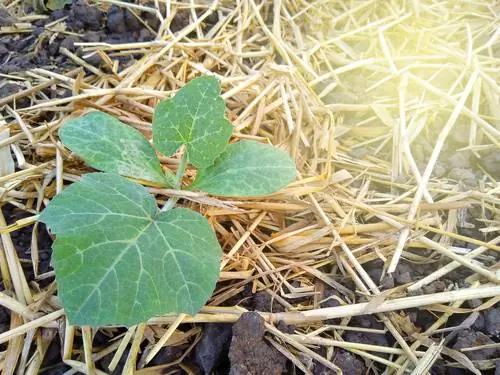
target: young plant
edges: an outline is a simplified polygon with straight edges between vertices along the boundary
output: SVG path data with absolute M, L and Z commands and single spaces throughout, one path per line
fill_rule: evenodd
M 193 80 L 180 90 L 173 99 L 158 103 L 153 116 L 153 147 L 140 132 L 101 112 L 93 112 L 64 124 L 59 133 L 62 142 L 89 165 L 104 172 L 89 173 L 57 195 L 41 214 L 39 220 L 45 223 L 56 236 L 53 246 L 53 264 L 55 269 L 59 295 L 71 324 L 97 326 L 112 324 L 129 326 L 146 320 L 153 316 L 168 313 L 196 314 L 210 296 L 218 279 L 222 251 L 212 228 L 202 215 L 186 208 L 174 208 L 175 200 L 171 199 L 161 210 L 147 189 L 129 178 L 164 187 L 180 188 L 187 162 L 197 168 L 196 178 L 189 188 L 220 196 L 258 196 L 276 192 L 295 179 L 295 165 L 287 154 L 268 145 L 246 140 L 228 145 L 233 127 L 224 116 L 225 107 L 217 79 L 210 77 L 202 77 Z M 157 156 L 157 151 L 170 156 L 183 146 L 184 150 L 177 174 L 163 169 Z

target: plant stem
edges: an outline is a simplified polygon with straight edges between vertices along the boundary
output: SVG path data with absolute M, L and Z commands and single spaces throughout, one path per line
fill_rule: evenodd
M 174 187 L 175 189 L 179 190 L 181 189 L 182 181 L 187 165 L 187 151 L 188 150 L 184 149 L 179 164 L 176 174 L 176 183 Z M 174 207 L 179 198 L 180 197 L 170 197 L 165 204 L 161 209 L 162 212 L 168 211 Z

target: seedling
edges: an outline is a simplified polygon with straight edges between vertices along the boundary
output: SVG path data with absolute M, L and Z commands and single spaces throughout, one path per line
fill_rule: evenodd
M 269 145 L 247 140 L 228 145 L 233 127 L 224 116 L 225 105 L 220 95 L 220 85 L 214 77 L 202 77 L 191 81 L 179 91 L 173 99 L 158 103 L 153 116 L 153 147 L 140 132 L 101 112 L 93 112 L 64 124 L 59 133 L 62 142 L 89 165 L 104 172 L 89 173 L 56 196 L 39 217 L 56 236 L 53 246 L 53 260 L 60 297 L 71 324 L 97 326 L 113 324 L 130 326 L 147 320 L 152 316 L 169 313 L 196 314 L 210 296 L 218 279 L 222 251 L 213 230 L 203 216 L 187 208 L 175 208 L 175 199 L 171 199 L 159 210 L 155 199 L 145 187 L 129 178 L 158 186 L 180 189 L 187 162 L 198 169 L 196 178 L 189 188 L 220 196 L 259 196 L 276 192 L 295 179 L 295 165 L 287 154 Z M 177 173 L 163 169 L 157 156 L 157 151 L 169 156 L 180 148 L 184 150 Z

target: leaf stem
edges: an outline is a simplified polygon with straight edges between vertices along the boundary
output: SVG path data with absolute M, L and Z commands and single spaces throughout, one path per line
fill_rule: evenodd
M 182 181 L 187 165 L 188 155 L 186 147 L 182 154 L 176 174 L 175 179 L 175 184 L 174 189 L 181 190 Z M 174 207 L 179 198 L 180 197 L 170 197 L 165 204 L 161 209 L 162 212 L 168 211 Z

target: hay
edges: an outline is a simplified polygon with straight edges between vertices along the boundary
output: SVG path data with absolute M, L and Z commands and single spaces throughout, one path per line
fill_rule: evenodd
M 163 346 L 191 342 L 180 360 L 151 371 L 180 367 L 200 336 L 201 329 L 178 331 L 179 324 L 206 322 L 234 322 L 245 310 L 237 306 L 219 307 L 250 285 L 253 291 L 266 291 L 288 309 L 283 313 L 265 313 L 270 343 L 306 373 L 311 371 L 307 358 L 337 372 L 337 366 L 311 349 L 315 347 L 342 347 L 393 373 L 428 368 L 445 349 L 428 337 L 442 328 L 453 314 L 471 314 L 499 302 L 498 258 L 488 254 L 488 250 L 499 251 L 500 237 L 471 238 L 458 233 L 458 227 L 466 225 L 461 218 L 468 208 L 480 208 L 483 233 L 491 235 L 499 230 L 499 183 L 483 169 L 483 177 L 475 187 L 465 186 L 462 181 L 437 176 L 441 156 L 452 139 L 463 138 L 467 149 L 479 157 L 500 147 L 499 85 L 500 78 L 498 2 L 493 1 L 341 1 L 263 0 L 131 3 L 107 0 L 99 6 L 114 4 L 129 8 L 139 18 L 140 10 L 158 15 L 162 22 L 155 41 L 129 44 L 80 43 L 84 57 L 63 51 L 80 67 L 64 75 L 37 68 L 22 74 L 2 75 L 4 79 L 21 87 L 22 91 L 0 99 L 6 117 L 0 123 L 0 150 L 2 169 L 11 149 L 18 171 L 7 170 L 0 178 L 1 205 L 14 205 L 32 216 L 8 225 L 0 214 L 0 268 L 6 292 L 0 293 L 0 304 L 11 311 L 11 328 L 0 337 L 9 347 L 1 356 L 0 369 L 11 374 L 19 358 L 23 374 L 37 374 L 48 346 L 58 332 L 64 343 L 64 362 L 77 371 L 100 374 L 93 362 L 112 352 L 111 371 L 131 344 L 125 367 L 131 372 L 150 373 L 145 366 Z M 207 216 L 221 240 L 224 251 L 220 284 L 205 308 L 197 316 L 157 317 L 130 330 L 104 347 L 92 347 L 93 331 L 69 326 L 56 296 L 55 282 L 40 290 L 37 282 L 53 277 L 53 273 L 36 275 L 36 280 L 28 284 L 9 233 L 35 223 L 39 211 L 66 185 L 89 171 L 63 148 L 56 134 L 63 121 L 99 108 L 151 137 L 151 122 L 154 105 L 200 74 L 213 74 L 221 80 L 228 118 L 235 124 L 235 138 L 267 139 L 294 157 L 302 179 L 274 196 L 237 201 L 218 199 L 204 195 L 150 187 L 162 204 L 172 196 Z M 381 292 L 379 280 L 373 280 L 362 265 L 377 258 L 385 263 L 383 275 L 395 273 L 402 258 L 416 264 L 441 262 L 444 266 L 420 280 Z M 393 349 L 342 341 L 343 330 L 363 328 L 347 326 L 351 316 L 374 313 L 398 342 Z M 421 296 L 407 296 L 460 267 L 470 269 L 469 286 Z M 410 336 L 418 330 L 411 323 L 405 332 L 398 312 L 417 307 L 435 311 L 437 321 L 419 337 Z M 321 309 L 322 284 L 339 290 L 338 307 Z M 31 33 L 33 19 L 23 17 L 20 23 L 0 29 L 0 33 Z M 285 334 L 273 327 L 277 320 L 298 324 L 294 334 Z M 39 269 L 36 225 L 31 248 L 32 269 Z M 92 67 L 84 58 L 97 53 L 107 63 L 101 68 Z M 465 300 L 485 297 L 486 301 L 476 309 L 460 308 Z M 70 97 L 49 99 L 46 90 L 70 90 Z M 141 59 L 125 67 L 116 58 L 133 54 Z M 73 340 L 77 334 L 83 337 L 83 352 L 74 351 Z M 169 157 L 161 161 L 175 171 L 179 161 Z M 325 325 L 325 320 L 342 316 L 341 326 Z M 351 277 L 356 289 L 351 291 L 339 282 Z M 184 20 L 183 28 L 173 34 L 169 26 Z M 48 33 L 59 32 L 61 20 L 51 24 Z M 462 367 L 474 365 L 451 353 Z M 431 147 L 424 161 L 418 150 L 426 146 Z M 139 355 L 139 349 L 146 339 L 146 356 Z M 21 98 L 30 101 L 27 107 L 17 108 Z M 28 358 L 29 345 L 36 345 L 37 351 Z M 451 246 L 455 239 L 464 242 L 464 247 Z M 295 303 L 301 297 L 309 297 L 308 304 Z M 101 329 L 113 338 L 113 328 Z M 483 370 L 495 364 L 477 363 Z M 19 2 L 10 2 L 10 9 L 19 8 Z M 377 352 L 392 354 L 388 360 Z

